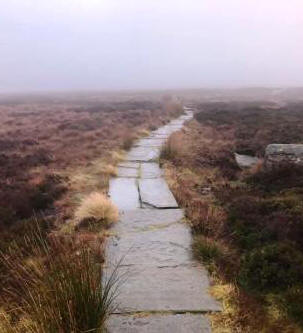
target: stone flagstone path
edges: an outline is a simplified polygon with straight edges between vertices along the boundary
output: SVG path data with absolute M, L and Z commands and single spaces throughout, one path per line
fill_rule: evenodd
M 185 114 L 175 120 L 153 132 L 149 136 L 139 140 L 129 152 L 125 161 L 118 166 L 118 176 L 111 180 L 109 194 L 113 202 L 118 206 L 120 214 L 120 221 L 112 228 L 113 236 L 108 240 L 106 255 L 106 262 L 109 270 L 113 267 L 123 258 L 119 273 L 126 276 L 125 282 L 121 286 L 116 301 L 118 305 L 115 313 L 110 318 L 107 324 L 108 332 L 113 333 L 125 332 L 130 333 L 152 333 L 171 332 L 175 333 L 204 332 L 210 332 L 210 327 L 208 321 L 203 314 L 214 311 L 220 311 L 220 304 L 208 294 L 209 280 L 206 270 L 199 264 L 193 260 L 191 252 L 191 234 L 189 228 L 183 221 L 183 214 L 165 181 L 157 160 L 162 146 L 167 138 L 174 132 L 182 128 L 184 122 L 192 118 L 192 110 L 185 108 Z

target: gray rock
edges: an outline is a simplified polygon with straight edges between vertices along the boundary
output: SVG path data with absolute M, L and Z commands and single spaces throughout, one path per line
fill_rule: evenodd
M 252 156 L 235 153 L 235 158 L 237 163 L 239 167 L 245 169 L 245 168 L 249 168 L 257 164 L 260 160 L 259 158 Z
M 157 314 L 159 315 L 149 315 L 145 316 L 131 315 L 127 316 L 119 315 L 112 315 L 107 324 L 108 333 L 172 333 L 190 333 L 194 332 L 205 333 L 210 333 L 211 331 L 208 319 L 200 314 L 173 314 L 163 315 Z
M 265 154 L 265 165 L 270 168 L 274 166 L 289 164 L 293 164 L 303 166 L 303 144 L 271 144 L 267 146 Z

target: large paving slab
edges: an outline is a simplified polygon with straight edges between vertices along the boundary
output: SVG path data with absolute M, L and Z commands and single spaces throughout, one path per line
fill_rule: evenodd
M 117 173 L 117 177 L 134 178 L 138 178 L 139 174 L 139 169 L 138 169 L 131 167 L 118 167 Z
M 163 172 L 159 166 L 159 164 L 157 163 L 142 163 L 141 166 L 140 172 L 140 176 L 142 179 L 151 178 L 159 178 L 163 176 Z
M 118 234 L 130 233 L 134 232 L 145 231 L 149 230 L 154 229 L 164 228 L 172 224 L 180 223 L 184 217 L 183 210 L 179 209 L 158 210 L 156 209 L 140 209 L 136 210 L 128 210 L 120 214 L 120 221 L 114 225 L 113 230 Z
M 138 162 L 124 161 L 126 162 L 120 162 L 118 165 L 118 167 L 132 168 L 139 169 L 140 167 L 140 163 Z
M 164 267 L 188 264 L 193 263 L 191 252 L 191 234 L 189 229 L 185 224 L 179 223 L 175 223 L 165 226 L 151 227 L 143 231 L 133 232 L 128 234 L 118 233 L 108 241 L 107 252 L 108 263 L 114 263 L 119 258 L 124 258 L 120 265 L 146 265 L 158 267 Z
M 129 161 L 135 161 L 148 162 L 157 159 L 159 155 L 159 148 L 151 147 L 144 147 L 138 146 L 140 147 L 135 147 L 130 150 L 126 157 L 126 160 Z
M 144 312 L 163 311 L 186 312 L 197 312 L 220 311 L 220 304 L 212 298 L 208 293 L 209 283 L 207 273 L 204 268 L 198 265 L 181 265 L 174 267 L 164 267 L 160 268 L 146 265 L 136 265 L 129 267 L 120 267 L 117 273 L 126 278 L 120 289 L 120 292 L 116 298 L 117 306 L 116 313 L 131 313 L 140 311 Z
M 133 178 L 121 178 L 117 177 L 119 178 L 114 178 L 110 180 L 109 191 L 109 195 L 114 204 L 118 206 L 119 210 L 128 210 L 135 209 L 140 207 L 139 195 L 138 190 L 137 179 Z
M 139 187 L 141 202 L 144 204 L 151 206 L 155 208 L 178 208 L 178 205 L 174 197 L 168 187 L 166 181 L 162 178 L 157 178 L 153 179 L 139 179 Z
M 141 316 L 135 315 L 129 316 L 117 315 L 113 315 L 110 319 L 107 325 L 108 333 L 178 333 L 193 333 L 191 332 L 208 333 L 212 332 L 207 318 L 200 314 L 170 314 L 164 315 L 158 314 L 156 315 Z
M 136 142 L 134 146 L 137 147 L 137 146 L 148 147 L 153 147 L 157 148 L 161 147 L 164 143 L 166 139 L 165 138 L 161 138 L 149 137 L 147 138 L 141 139 L 140 141 Z

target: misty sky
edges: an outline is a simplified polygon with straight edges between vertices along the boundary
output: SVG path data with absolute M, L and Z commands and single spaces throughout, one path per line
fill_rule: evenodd
M 165 88 L 187 88 L 262 85 L 303 85 L 303 0 L 118 0 L 0 0 L 0 91 L 79 89 L 142 89 Z

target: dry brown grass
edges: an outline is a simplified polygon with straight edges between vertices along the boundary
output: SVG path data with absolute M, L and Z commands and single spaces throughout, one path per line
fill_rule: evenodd
M 92 221 L 102 225 L 107 226 L 114 222 L 117 222 L 119 216 L 117 207 L 103 194 L 98 192 L 94 192 L 89 195 L 83 199 L 80 205 L 75 212 L 75 218 L 78 224 L 83 224 L 84 221 Z
M 227 128 L 205 126 L 192 121 L 185 130 L 178 133 L 182 147 L 174 150 L 173 154 L 164 154 L 169 157 L 162 160 L 167 180 L 180 206 L 185 209 L 185 213 L 195 235 L 193 245 L 195 256 L 204 263 L 211 273 L 214 285 L 212 289 L 214 296 L 223 302 L 223 312 L 211 315 L 212 330 L 219 333 L 226 332 L 230 333 L 237 332 L 267 332 L 271 333 L 282 332 L 301 332 L 296 324 L 281 307 L 276 298 L 268 296 L 264 299 L 249 293 L 240 286 L 237 280 L 240 266 L 241 251 L 233 243 L 239 236 L 230 232 L 228 222 L 230 212 L 227 208 L 231 192 L 227 191 L 224 200 L 227 204 L 222 206 L 222 191 L 234 187 L 241 192 L 242 178 L 246 175 L 257 173 L 260 169 L 261 165 L 256 166 L 253 170 L 242 172 L 237 168 L 233 159 L 232 152 L 234 145 L 234 130 Z M 246 217 L 244 212 L 239 218 L 243 221 Z
M 160 159 L 165 160 L 175 160 L 184 158 L 184 150 L 183 148 L 184 146 L 182 142 L 182 134 L 180 131 L 171 135 L 162 147 L 161 150 L 160 155 Z
M 96 95 L 91 98 L 86 96 L 65 98 L 57 95 L 56 101 L 32 98 L 11 100 L 0 105 L 1 126 L 0 155 L 0 249 L 6 259 L 11 257 L 10 263 L 15 263 L 20 269 L 33 274 L 38 272 L 37 267 L 42 269 L 41 280 L 24 279 L 0 264 L 0 310 L 0 332 L 57 332 L 100 331 L 106 314 L 98 307 L 100 303 L 101 268 L 95 267 L 91 261 L 80 261 L 78 255 L 83 248 L 88 248 L 88 253 L 99 258 L 99 264 L 103 259 L 103 246 L 106 233 L 104 228 L 118 219 L 118 211 L 106 196 L 110 177 L 116 176 L 116 166 L 124 157 L 123 145 L 130 133 L 145 135 L 145 128 L 157 127 L 180 114 L 180 110 L 173 107 L 166 109 L 167 100 L 162 106 L 156 99 L 148 97 L 130 101 L 128 97 L 119 101 L 112 95 L 112 101 L 99 99 Z M 46 212 L 52 223 L 50 228 L 44 236 L 44 240 L 49 241 L 54 251 L 59 250 L 58 255 L 47 255 L 41 257 L 35 250 L 27 255 L 31 238 L 28 233 L 32 226 L 33 208 L 40 214 Z M 33 295 L 30 312 L 20 312 L 25 302 L 30 302 L 30 295 Z M 26 281 L 39 284 L 31 288 L 14 288 Z M 98 330 L 91 330 L 93 325 L 87 325 L 90 316 L 98 325 Z M 7 297 L 5 290 L 16 290 L 15 297 Z M 72 302 L 60 302 L 60 297 L 72 298 Z M 68 244 L 68 248 L 61 248 L 61 241 Z M 88 300 L 76 292 L 85 292 Z M 44 304 L 38 304 L 36 300 L 42 300 Z M 24 219 L 29 217 L 28 224 Z M 65 273 L 67 278 L 61 279 Z M 91 302 L 89 306 L 82 306 Z M 37 327 L 37 320 L 41 322 Z

